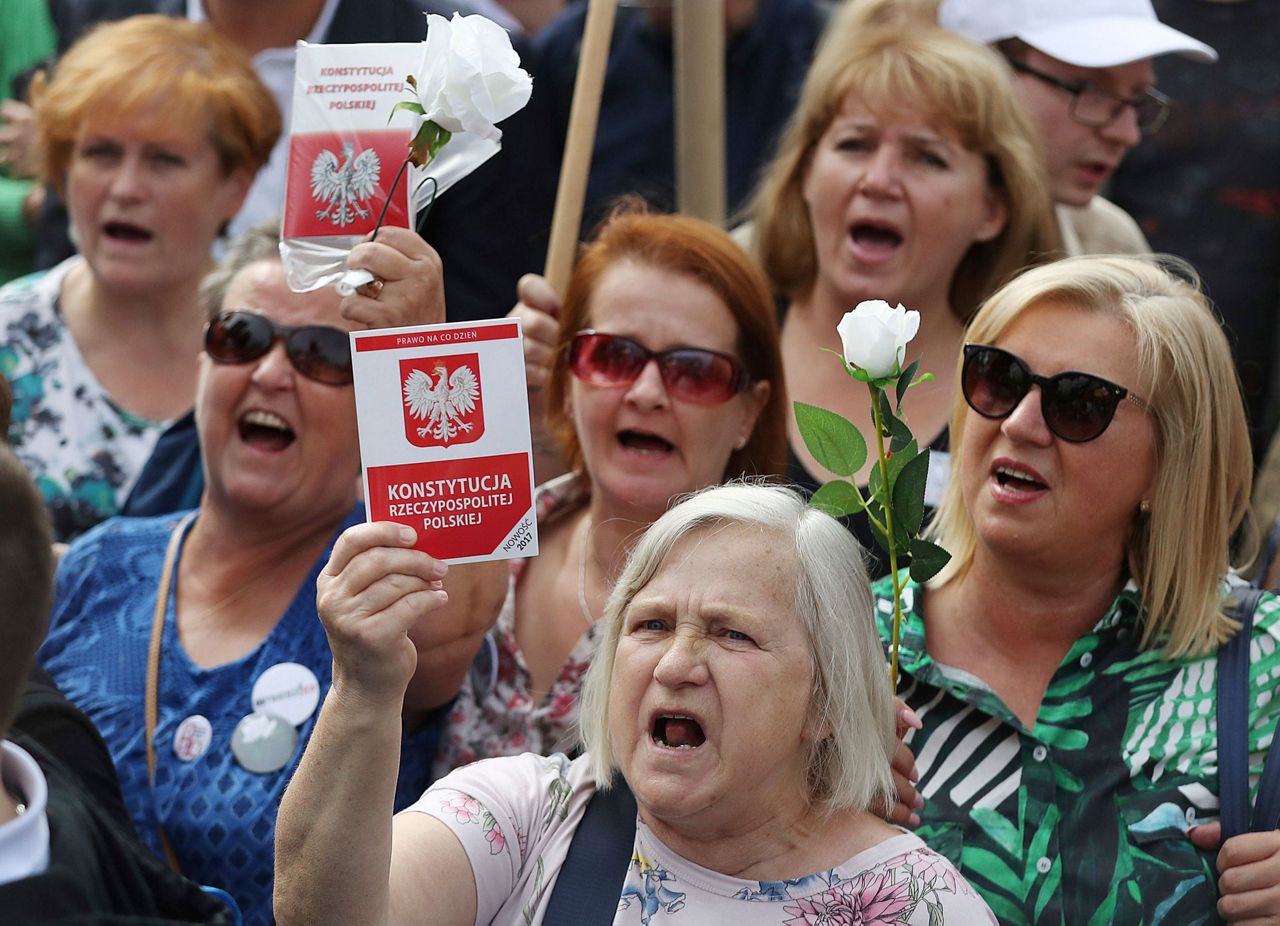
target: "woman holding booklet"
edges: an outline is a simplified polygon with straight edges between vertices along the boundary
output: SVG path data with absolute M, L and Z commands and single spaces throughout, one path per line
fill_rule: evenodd
M 73 544 L 59 567 L 51 632 L 39 658 L 65 692 L 100 728 L 116 766 L 128 808 L 140 837 L 194 880 L 226 889 L 240 903 L 248 923 L 270 924 L 274 825 L 277 806 L 312 730 L 316 706 L 330 686 L 332 657 L 316 612 L 314 587 L 339 531 L 366 519 L 356 493 L 359 463 L 348 332 L 354 328 L 332 288 L 298 295 L 287 288 L 274 231 L 257 229 L 233 245 L 222 268 L 207 278 L 201 291 L 210 317 L 199 362 L 196 414 L 206 478 L 200 509 L 180 516 L 112 519 Z M 429 711 L 454 696 L 483 632 L 501 600 L 487 565 L 460 567 L 449 577 L 450 603 L 413 629 L 419 674 L 405 702 L 400 779 L 406 803 L 425 788 L 439 722 Z M 377 247 L 393 253 L 403 272 L 389 273 L 380 298 L 390 306 L 419 305 L 423 324 L 444 316 L 438 258 L 423 241 L 408 230 L 387 228 Z M 439 596 L 445 569 L 427 555 L 407 548 L 398 525 L 382 524 L 385 543 L 396 548 L 407 608 Z

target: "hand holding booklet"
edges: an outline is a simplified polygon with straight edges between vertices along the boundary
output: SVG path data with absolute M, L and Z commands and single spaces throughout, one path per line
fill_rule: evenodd
M 392 520 L 418 531 L 418 548 L 439 559 L 459 563 L 533 556 L 539 551 L 533 503 L 533 468 L 520 320 L 499 320 L 351 332 L 352 358 L 365 495 L 369 521 Z

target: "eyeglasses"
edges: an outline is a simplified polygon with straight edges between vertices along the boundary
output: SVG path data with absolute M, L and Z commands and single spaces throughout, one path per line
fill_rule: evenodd
M 1071 442 L 1086 442 L 1097 438 L 1109 427 L 1120 401 L 1126 398 L 1144 410 L 1149 408 L 1148 402 L 1124 388 L 1092 374 L 1070 371 L 1047 377 L 1034 374 L 1020 358 L 1004 350 L 987 345 L 965 344 L 961 379 L 962 391 L 968 405 L 978 414 L 990 419 L 1004 419 L 1013 412 L 1034 385 L 1040 387 L 1041 414 L 1049 430 L 1061 439 Z
M 205 334 L 204 348 L 210 359 L 223 364 L 243 364 L 260 358 L 270 350 L 277 339 L 283 339 L 287 356 L 296 370 L 309 379 L 331 385 L 345 385 L 353 382 L 349 337 L 347 332 L 328 326 L 292 326 L 278 325 L 261 314 L 245 310 L 236 310 L 221 313 L 209 322 Z
M 577 378 L 592 385 L 604 387 L 622 387 L 633 383 L 651 360 L 655 360 L 665 387 L 672 397 L 699 404 L 712 405 L 725 402 L 749 386 L 750 377 L 735 358 L 719 352 L 699 348 L 681 347 L 655 352 L 630 338 L 583 329 L 574 336 L 569 349 L 569 368 Z
M 1086 80 L 1068 81 L 1030 66 L 1018 60 L 1009 60 L 1011 67 L 1016 71 L 1027 74 L 1045 83 L 1067 92 L 1072 97 L 1070 116 L 1079 123 L 1091 127 L 1103 127 L 1114 121 L 1127 106 L 1135 111 L 1139 131 L 1145 135 L 1153 134 L 1161 128 L 1167 118 L 1170 104 L 1169 98 L 1153 88 L 1146 89 L 1139 97 L 1127 98 L 1101 88 Z

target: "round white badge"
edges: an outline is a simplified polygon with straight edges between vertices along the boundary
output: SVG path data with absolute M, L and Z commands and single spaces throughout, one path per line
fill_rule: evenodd
M 206 752 L 212 740 L 212 728 L 207 718 L 199 714 L 186 717 L 178 726 L 174 736 L 173 749 L 177 758 L 184 762 L 194 761 Z
M 296 726 L 301 724 L 313 714 L 318 706 L 320 693 L 318 681 L 314 673 L 307 667 L 296 663 L 287 662 L 271 666 L 259 676 L 253 687 L 251 697 L 254 711 L 276 715 Z
M 255 712 L 241 719 L 233 732 L 231 746 L 234 755 L 241 766 L 251 772 L 263 774 L 281 770 L 291 761 L 297 746 L 299 737 L 296 728 L 276 715 L 259 712 Z

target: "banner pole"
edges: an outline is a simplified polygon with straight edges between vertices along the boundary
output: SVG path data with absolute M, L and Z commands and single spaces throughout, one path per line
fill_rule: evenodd
M 551 286 L 562 298 L 565 294 L 575 258 L 602 92 L 605 71 L 618 0 L 589 0 L 554 209 L 544 274 Z

